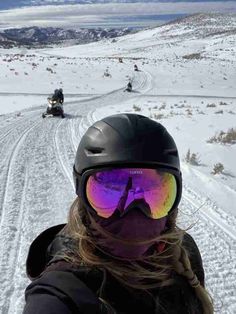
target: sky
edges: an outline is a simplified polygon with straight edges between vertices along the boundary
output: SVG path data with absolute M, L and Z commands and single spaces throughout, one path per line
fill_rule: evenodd
M 5 10 L 3 2 L 0 5 L 1 10 L 0 13 L 0 29 L 29 26 L 49 26 L 74 28 L 92 25 L 97 26 L 97 25 L 104 26 L 112 24 L 112 21 L 120 20 L 121 25 L 124 19 L 137 17 L 138 18 L 146 16 L 146 20 L 153 20 L 158 24 L 157 20 L 168 20 L 167 16 L 171 15 L 171 19 L 177 18 L 180 14 L 184 15 L 193 14 L 201 12 L 207 13 L 218 12 L 225 13 L 236 12 L 236 1 L 205 1 L 201 2 L 197 1 L 183 1 L 181 2 L 177 1 L 171 2 L 169 1 L 160 3 L 156 2 L 148 3 L 144 1 L 139 3 L 107 3 L 99 4 L 97 0 L 95 4 L 86 4 L 48 5 L 44 5 L 36 7 L 29 6 L 29 4 L 58 4 L 62 2 L 57 1 L 18 1 L 19 6 L 25 4 L 26 6 L 19 8 Z M 8 6 L 15 7 L 16 1 L 11 1 Z M 70 1 L 65 2 L 70 4 Z
M 146 0 L 148 1 L 142 0 L 8 0 L 6 1 L 1 1 L 0 4 L 0 9 L 7 9 L 17 7 L 35 5 L 44 5 L 51 4 L 49 5 L 62 4 L 74 4 L 97 3 L 101 3 L 118 2 L 122 3 L 126 2 L 126 3 L 130 2 L 130 3 L 134 2 L 135 3 L 139 2 L 144 3 L 151 2 L 155 3 L 162 2 L 172 3 L 181 2 L 206 2 L 206 0 L 160 0 L 162 1 L 156 0 Z M 212 3 L 217 2 L 222 2 L 222 1 L 223 0 L 207 0 Z M 228 0 L 224 1 L 223 2 L 225 2 Z
M 207 0 L 209 1 L 203 0 L 8 0 L 6 1 L 1 1 L 0 4 L 0 9 L 8 9 L 16 7 L 28 6 L 41 5 L 49 5 L 72 4 L 101 3 L 139 3 L 151 3 L 168 3 L 189 2 L 212 2 L 212 4 L 216 3 L 217 2 L 226 2 L 231 0 Z M 230 1 L 235 2 L 235 0 Z

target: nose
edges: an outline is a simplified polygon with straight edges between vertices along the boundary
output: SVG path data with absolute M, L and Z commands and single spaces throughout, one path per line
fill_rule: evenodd
M 128 213 L 128 212 L 133 211 L 135 210 L 140 211 L 148 217 L 151 217 L 151 210 L 149 204 L 143 199 L 135 199 L 135 201 L 134 199 L 122 213 L 121 211 L 120 217 L 122 217 Z

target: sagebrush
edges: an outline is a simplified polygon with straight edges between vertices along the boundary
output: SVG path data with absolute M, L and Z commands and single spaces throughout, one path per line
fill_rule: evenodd
M 219 162 L 220 163 L 215 164 L 211 173 L 214 175 L 217 174 L 222 174 L 224 170 L 224 168 L 223 164 Z
M 198 154 L 199 153 L 191 153 L 190 149 L 188 149 L 188 150 L 185 157 L 185 161 L 190 164 L 193 165 L 200 165 L 200 158 Z
M 231 145 L 236 143 L 236 128 L 231 128 L 227 130 L 229 131 L 221 131 L 217 134 L 216 134 L 208 140 L 206 141 L 209 143 L 216 143 L 227 144 L 231 144 Z

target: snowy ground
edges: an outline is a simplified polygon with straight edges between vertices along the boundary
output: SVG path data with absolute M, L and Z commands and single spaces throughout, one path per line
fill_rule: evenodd
M 195 224 L 189 231 L 194 237 L 200 248 L 205 266 L 207 287 L 214 297 L 216 312 L 223 314 L 236 314 L 236 213 L 235 209 L 236 197 L 236 168 L 235 164 L 236 144 L 207 143 L 209 139 L 220 132 L 236 127 L 235 115 L 236 111 L 236 37 L 234 29 L 236 25 L 236 16 L 223 17 L 219 16 L 207 18 L 201 16 L 196 18 L 127 36 L 116 40 L 81 46 L 33 51 L 7 50 L 0 50 L 0 63 L 1 67 L 0 80 L 0 183 L 0 267 L 1 271 L 0 282 L 1 289 L 0 304 L 1 314 L 21 314 L 24 301 L 24 290 L 28 282 L 25 273 L 25 259 L 30 242 L 43 230 L 52 225 L 65 222 L 70 205 L 75 196 L 73 189 L 72 166 L 78 142 L 89 125 L 107 115 L 122 112 L 136 112 L 153 118 L 165 125 L 177 142 L 181 159 L 184 182 L 184 191 L 180 209 L 179 224 L 185 228 Z M 66 93 L 65 103 L 66 119 L 41 119 L 41 115 L 45 108 L 47 95 L 58 87 L 62 87 Z M 198 165 L 192 165 L 184 161 L 189 148 L 191 153 L 198 154 Z M 224 173 L 215 175 L 211 173 L 215 164 L 221 162 L 224 166 Z M 133 80 L 134 91 L 128 94 L 123 91 L 129 78 Z M 140 72 L 133 72 L 135 62 L 140 67 Z M 103 77 L 107 68 L 111 77 Z M 123 57 L 123 63 L 118 62 L 119 56 Z

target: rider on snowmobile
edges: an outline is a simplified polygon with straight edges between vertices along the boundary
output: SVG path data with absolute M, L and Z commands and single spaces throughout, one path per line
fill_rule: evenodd
M 55 116 L 60 116 L 63 118 L 65 117 L 63 107 L 64 98 L 63 91 L 60 87 L 60 89 L 56 89 L 54 90 L 54 94 L 50 97 L 47 98 L 48 102 L 49 103 L 45 114 L 44 112 L 42 115 L 43 118 L 50 115 Z
M 62 104 L 64 103 L 64 97 L 62 88 L 58 89 L 56 89 L 55 88 L 54 93 L 52 97 L 52 100 L 58 101 L 61 105 Z
M 127 90 L 128 91 L 132 91 L 132 84 L 130 80 L 127 85 L 126 91 Z
M 134 71 L 139 71 L 138 68 L 138 67 L 135 63 L 134 67 Z

